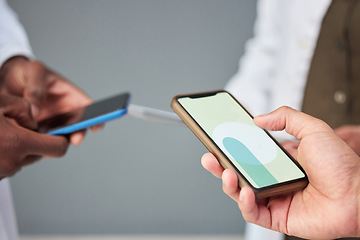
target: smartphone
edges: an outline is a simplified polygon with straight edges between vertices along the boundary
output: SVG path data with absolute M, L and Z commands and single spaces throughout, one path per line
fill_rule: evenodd
M 126 114 L 128 106 L 130 99 L 130 93 L 123 93 L 92 103 L 92 104 L 50 117 L 39 122 L 38 125 L 38 131 L 42 133 L 46 133 L 50 135 L 67 135 L 73 132 L 87 128 L 91 126 L 103 123 L 120 117 Z
M 243 106 L 228 92 L 221 90 L 215 91 L 198 93 L 175 96 L 172 100 L 171 105 L 173 109 L 212 154 L 213 153 L 223 167 L 233 169 L 236 173 L 239 180 L 239 186 L 242 187 L 246 185 L 251 187 L 258 199 L 286 193 L 298 190 L 303 188 L 309 183 L 305 172 L 302 168 L 281 146 L 266 130 L 260 128 L 253 122 L 253 118 Z

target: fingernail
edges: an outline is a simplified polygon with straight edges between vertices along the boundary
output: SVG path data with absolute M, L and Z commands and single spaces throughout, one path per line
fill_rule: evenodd
M 239 198 L 239 202 L 242 202 L 243 200 L 242 193 L 241 195 L 242 191 L 240 189 Z
M 81 144 L 82 140 L 82 136 L 78 134 L 75 134 L 71 136 L 71 143 L 75 146 L 77 146 Z

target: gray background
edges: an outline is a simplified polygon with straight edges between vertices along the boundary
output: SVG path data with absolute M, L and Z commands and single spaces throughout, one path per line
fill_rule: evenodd
M 128 116 L 109 123 L 101 133 L 89 133 L 81 146 L 71 147 L 65 157 L 58 159 L 46 159 L 23 170 L 11 179 L 19 226 L 21 234 L 236 234 L 244 232 L 244 222 L 236 204 L 222 192 L 221 182 L 201 167 L 200 158 L 206 150 L 191 132 L 186 128 L 145 121 Z M 34 52 L 38 58 L 84 89 L 92 98 L 97 99 L 123 91 L 131 91 L 133 103 L 170 111 L 170 99 L 177 94 L 223 88 L 228 79 L 236 72 L 245 41 L 251 36 L 256 4 L 255 0 L 109 0 L 105 1 L 91 0 L 30 0 L 10 0 L 10 4 L 18 14 L 28 33 Z

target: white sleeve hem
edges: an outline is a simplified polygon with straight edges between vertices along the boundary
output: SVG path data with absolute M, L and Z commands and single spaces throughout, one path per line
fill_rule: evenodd
M 5 46 L 1 46 L 0 51 L 0 67 L 9 59 L 12 57 L 19 56 L 23 56 L 31 60 L 35 59 L 35 57 L 31 50 L 27 48 L 25 48 L 21 45 L 15 44 L 8 44 Z

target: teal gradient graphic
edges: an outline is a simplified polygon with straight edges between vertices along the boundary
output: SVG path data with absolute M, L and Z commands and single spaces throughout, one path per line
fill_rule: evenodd
M 278 183 L 278 182 L 275 178 L 264 166 L 249 150 L 243 143 L 236 139 L 231 137 L 227 137 L 223 139 L 223 144 L 226 149 L 247 173 L 260 188 L 266 186 Z

